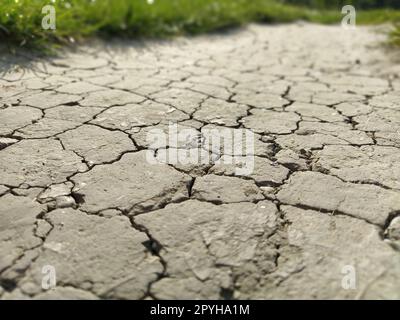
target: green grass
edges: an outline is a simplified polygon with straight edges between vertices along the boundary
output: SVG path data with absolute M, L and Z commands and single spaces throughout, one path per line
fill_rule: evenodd
M 396 45 L 399 46 L 400 46 L 400 24 L 397 24 L 397 26 L 395 30 L 391 33 L 391 42 Z
M 316 10 L 279 3 L 278 0 L 154 0 L 154 4 L 148 4 L 147 0 L 14 0 L 1 0 L 0 7 L 0 41 L 7 41 L 24 45 L 58 43 L 93 35 L 112 35 L 136 37 L 144 36 L 149 37 L 158 37 L 179 34 L 194 34 L 212 31 L 227 27 L 242 25 L 251 21 L 270 22 L 291 22 L 299 19 L 309 21 L 323 23 L 340 23 L 342 16 L 339 10 Z M 359 11 L 357 22 L 361 24 L 400 21 L 400 11 L 390 10 Z M 53 31 L 41 29 L 41 22 L 44 15 L 41 12 L 42 7 L 50 2 L 56 7 L 57 15 L 57 29 Z

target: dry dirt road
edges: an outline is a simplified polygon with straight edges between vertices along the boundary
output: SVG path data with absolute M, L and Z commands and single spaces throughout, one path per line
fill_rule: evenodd
M 385 35 L 375 29 L 360 27 L 353 31 L 334 26 L 293 24 L 273 26 L 254 25 L 225 35 L 211 35 L 160 42 L 95 43 L 44 61 L 2 54 L 0 61 L 0 299 L 28 298 L 133 299 L 190 299 L 351 298 L 400 298 L 400 79 L 400 68 L 382 48 Z M 249 129 L 254 135 L 253 170 L 240 175 L 228 160 L 243 160 L 243 154 L 230 152 L 228 148 L 210 148 L 203 133 L 211 129 L 232 134 Z M 170 134 L 172 124 L 195 133 L 188 139 L 153 149 L 148 137 L 155 129 Z M 161 160 L 170 150 L 180 154 L 189 148 L 210 156 L 209 162 L 154 164 L 148 156 Z

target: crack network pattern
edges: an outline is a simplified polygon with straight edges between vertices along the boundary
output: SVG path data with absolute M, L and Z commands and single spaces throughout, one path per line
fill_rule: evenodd
M 61 299 L 187 299 L 347 298 L 354 299 L 400 298 L 400 78 L 400 66 L 383 53 L 381 42 L 384 37 L 373 28 L 359 28 L 355 31 L 346 31 L 336 26 L 320 26 L 308 24 L 293 24 L 282 26 L 253 25 L 229 35 L 211 35 L 161 42 L 96 43 L 45 61 L 22 54 L 0 56 L 0 97 L 0 298 Z M 219 158 L 234 156 L 222 150 L 211 150 L 203 144 L 202 131 L 209 129 L 250 130 L 255 134 L 254 173 L 239 177 L 232 168 L 222 163 L 152 165 L 145 160 L 150 146 L 145 137 L 152 128 L 167 131 L 170 122 L 196 130 L 197 134 L 188 145 Z M 51 264 L 57 272 L 57 286 L 48 292 L 42 289 L 42 267 Z M 358 283 L 353 291 L 342 288 L 343 266 L 354 266 Z M 168 149 L 154 150 L 154 157 L 162 157 Z M 178 145 L 177 150 L 188 148 Z

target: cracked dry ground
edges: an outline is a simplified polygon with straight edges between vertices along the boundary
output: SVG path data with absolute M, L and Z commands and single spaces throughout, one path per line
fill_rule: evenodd
M 27 62 L 23 57 L 2 55 L 1 68 L 7 71 L 0 81 L 0 298 L 162 299 L 197 298 L 216 299 L 323 298 L 400 298 L 400 82 L 397 78 L 400 68 L 383 51 L 384 35 L 369 27 L 347 32 L 338 27 L 293 24 L 282 26 L 251 26 L 227 35 L 211 35 L 165 42 L 95 44 L 47 61 L 31 62 L 27 71 L 13 66 Z M 200 136 L 205 128 L 251 129 L 256 135 L 254 172 L 249 176 L 235 176 L 231 167 L 223 165 L 152 165 L 146 161 L 146 133 L 153 128 L 167 130 L 168 122 L 178 122 L 181 128 L 195 128 Z M 42 268 L 47 265 L 55 266 L 57 287 L 48 291 L 41 290 Z M 354 266 L 357 280 L 355 290 L 342 289 L 345 266 Z M 221 157 L 230 157 L 222 150 L 209 150 L 198 136 L 177 149 L 200 148 Z M 166 150 L 155 150 L 156 158 Z

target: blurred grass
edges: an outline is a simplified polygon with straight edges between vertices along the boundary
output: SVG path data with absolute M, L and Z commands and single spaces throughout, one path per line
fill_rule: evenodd
M 396 45 L 399 46 L 400 46 L 400 24 L 396 24 L 396 28 L 391 34 L 391 42 Z
M 194 34 L 212 31 L 227 27 L 242 25 L 251 21 L 268 22 L 289 22 L 297 20 L 302 20 L 321 23 L 340 23 L 342 16 L 340 10 L 318 10 L 281 3 L 277 0 L 156 0 L 150 5 L 147 0 L 0 0 L 0 40 L 25 45 L 40 45 L 52 43 L 60 43 L 93 35 L 112 35 L 138 37 L 159 37 L 178 34 Z M 385 9 L 384 10 L 362 11 L 357 12 L 357 24 L 370 24 L 400 21 L 400 11 Z M 44 16 L 41 11 L 43 6 L 50 4 L 55 6 L 57 14 L 57 30 L 43 30 L 40 25 Z

